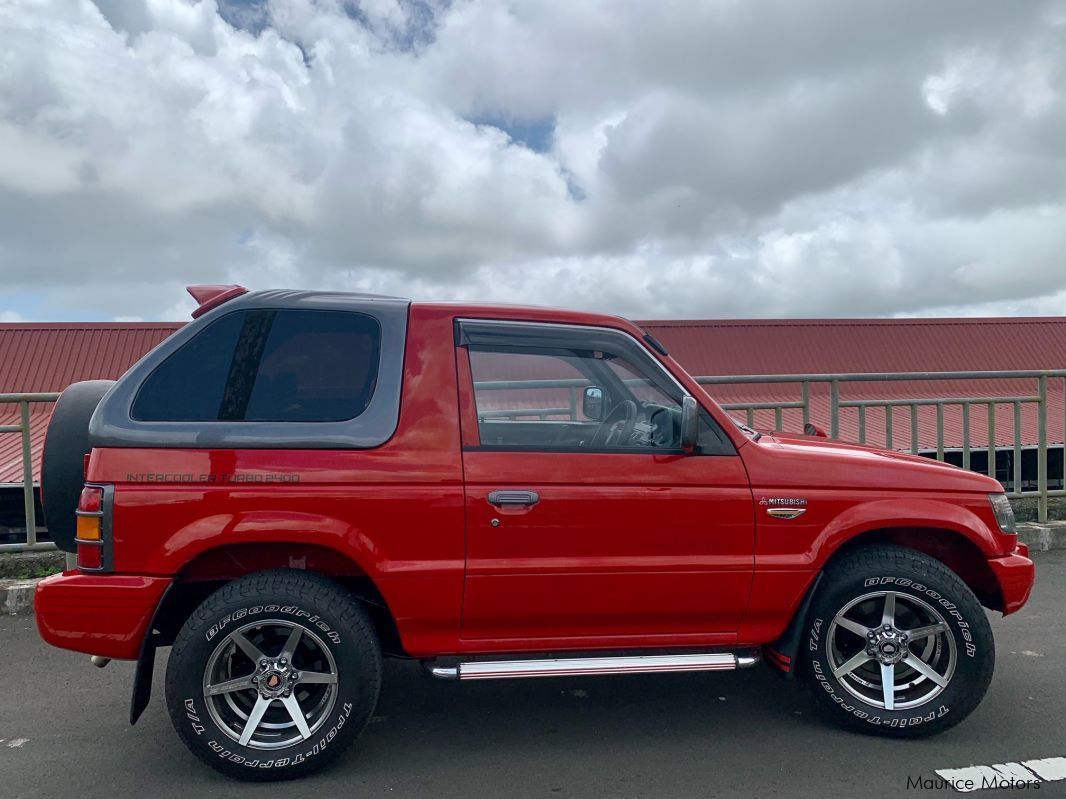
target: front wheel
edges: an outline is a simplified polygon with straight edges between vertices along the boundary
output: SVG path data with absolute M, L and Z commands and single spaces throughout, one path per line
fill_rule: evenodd
M 319 575 L 293 570 L 282 570 L 248 575 L 225 585 L 205 600 L 186 622 L 173 645 L 167 668 L 166 695 L 171 720 L 184 743 L 202 760 L 226 775 L 249 780 L 289 779 L 314 772 L 339 756 L 356 739 L 374 711 L 381 680 L 381 653 L 372 625 L 360 604 L 339 585 Z
M 995 652 L 991 628 L 983 608 L 963 581 L 942 563 L 914 550 L 894 546 L 870 546 L 850 552 L 829 567 L 813 601 L 803 651 L 802 673 L 820 705 L 838 722 L 861 731 L 897 737 L 916 737 L 941 732 L 960 722 L 976 708 L 988 688 L 994 668 Z

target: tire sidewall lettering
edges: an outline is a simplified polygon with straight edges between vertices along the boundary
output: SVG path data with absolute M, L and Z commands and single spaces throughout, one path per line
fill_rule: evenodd
M 970 625 L 963 616 L 957 605 L 933 589 L 907 578 L 887 577 L 876 577 L 866 579 L 863 587 L 882 587 L 886 585 L 893 585 L 898 588 L 908 588 L 912 591 L 923 594 L 940 606 L 943 611 L 954 620 L 964 643 L 963 649 L 968 657 L 972 659 L 976 656 L 976 647 L 973 642 L 973 637 Z
M 304 625 L 312 627 L 324 634 L 334 645 L 339 645 L 342 639 L 338 631 L 321 618 L 319 614 L 314 614 L 295 605 L 287 605 L 281 606 L 273 604 L 264 606 L 255 606 L 231 611 L 223 616 L 205 631 L 205 639 L 209 642 L 234 622 L 241 622 L 259 615 L 275 615 L 282 614 L 290 616 L 302 621 Z
M 816 682 L 837 707 L 856 718 L 868 724 L 894 728 L 914 727 L 939 720 L 951 712 L 950 705 L 942 702 L 935 709 L 922 707 L 896 711 L 887 711 L 872 707 L 864 709 L 849 696 L 845 696 L 838 690 L 835 679 L 830 679 L 827 669 L 822 660 L 828 640 L 823 640 L 823 631 L 828 629 L 831 619 L 815 615 L 812 619 L 807 634 L 811 671 Z M 938 607 L 950 622 L 951 634 L 962 639 L 962 650 L 971 659 L 976 657 L 977 651 L 970 625 L 962 614 L 958 606 L 933 588 L 909 578 L 882 576 L 866 578 L 862 584 L 863 589 L 880 588 L 891 586 L 920 596 Z
M 890 716 L 884 719 L 879 715 L 873 715 L 850 702 L 838 692 L 828 677 L 820 661 L 816 657 L 812 657 L 811 664 L 815 679 L 832 701 L 844 711 L 867 723 L 884 726 L 895 727 L 915 726 L 937 720 L 948 714 L 951 709 L 942 703 L 938 710 L 929 712 L 921 716 L 914 716 L 907 718 L 900 716 Z M 892 711 L 878 711 L 884 713 L 892 713 Z M 870 709 L 876 711 L 876 707 Z
M 323 753 L 336 737 L 348 721 L 354 707 L 351 702 L 344 702 L 331 727 L 327 732 L 316 735 L 314 745 L 309 749 L 294 755 L 263 760 L 258 757 L 250 758 L 233 750 L 231 741 L 228 746 L 213 739 L 207 741 L 207 746 L 221 759 L 251 768 L 269 769 L 274 768 L 285 768 L 297 765 Z M 183 704 L 191 720 L 193 714 L 198 716 L 195 699 L 186 697 Z M 205 730 L 197 721 L 191 724 L 194 731 L 198 736 Z
M 293 767 L 323 753 L 347 723 L 354 707 L 353 702 L 342 702 L 339 712 L 328 729 L 315 735 L 313 746 L 297 754 L 263 760 L 259 757 L 249 757 L 233 750 L 237 745 L 230 741 L 224 744 L 212 739 L 207 741 L 208 747 L 221 759 L 250 768 L 272 769 Z M 209 643 L 235 622 L 247 622 L 260 615 L 268 616 L 287 615 L 299 621 L 303 626 L 321 631 L 334 646 L 341 643 L 341 635 L 318 615 L 292 604 L 281 605 L 271 604 L 252 606 L 231 611 L 222 616 L 204 632 L 204 639 Z M 201 713 L 194 698 L 185 698 L 183 703 L 186 717 L 195 735 L 200 738 L 206 732 L 205 722 L 218 729 L 206 714 Z
M 166 668 L 166 699 L 169 718 L 182 741 L 196 757 L 222 774 L 253 782 L 306 775 L 323 768 L 340 757 L 370 722 L 380 690 L 382 672 L 381 651 L 376 629 L 363 603 L 346 587 L 323 575 L 288 568 L 248 574 L 216 589 L 185 620 L 173 642 Z M 205 670 L 239 630 L 248 634 L 253 643 L 259 641 L 256 626 L 294 626 L 317 638 L 317 645 L 333 656 L 339 681 L 335 684 L 330 706 L 315 702 L 320 711 L 309 718 L 310 734 L 303 739 L 290 724 L 277 741 L 286 740 L 282 749 L 259 748 L 258 740 L 242 745 L 239 740 L 248 719 L 226 713 L 216 716 L 217 699 L 207 696 L 204 687 Z M 278 642 L 265 639 L 259 644 L 265 653 L 274 652 Z M 296 666 L 318 671 L 317 666 L 296 656 Z M 259 691 L 248 691 L 242 696 L 250 702 L 260 697 Z M 232 667 L 232 674 L 246 673 L 248 664 Z M 279 704 L 275 703 L 277 721 L 286 717 Z M 210 676 L 222 676 L 216 669 Z

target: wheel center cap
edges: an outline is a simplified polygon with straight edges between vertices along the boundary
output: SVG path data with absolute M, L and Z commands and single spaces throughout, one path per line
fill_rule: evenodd
M 895 629 L 886 631 L 882 630 L 878 633 L 874 642 L 874 651 L 879 661 L 885 664 L 897 664 L 907 656 L 907 643 L 900 633 Z
M 290 688 L 290 681 L 288 672 L 274 667 L 268 667 L 259 675 L 258 682 L 258 686 L 260 694 L 263 698 L 270 699 L 283 697 L 286 690 Z

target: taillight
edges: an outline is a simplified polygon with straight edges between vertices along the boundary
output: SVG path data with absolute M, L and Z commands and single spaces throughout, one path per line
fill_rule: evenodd
M 76 527 L 77 563 L 80 570 L 102 570 L 104 566 L 104 490 L 101 486 L 84 486 L 81 493 L 76 511 L 77 519 Z
M 80 570 L 90 570 L 99 571 L 103 569 L 102 545 L 90 545 L 83 542 L 78 542 L 77 551 L 77 565 Z
M 103 500 L 103 489 L 98 486 L 85 486 L 81 492 L 77 509 L 79 512 L 90 513 L 98 513 L 102 512 Z

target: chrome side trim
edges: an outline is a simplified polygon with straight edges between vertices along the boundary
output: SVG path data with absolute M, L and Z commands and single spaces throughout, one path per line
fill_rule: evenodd
M 758 665 L 762 659 L 761 650 L 751 650 L 750 652 L 737 655 L 737 669 L 749 668 Z
M 768 515 L 777 518 L 789 520 L 794 519 L 802 515 L 806 512 L 806 508 L 769 507 L 766 511 Z
M 700 653 L 690 654 L 647 656 L 635 656 L 497 661 L 478 661 L 462 663 L 454 667 L 436 667 L 429 669 L 433 676 L 446 679 L 475 680 L 561 676 L 656 673 L 669 672 L 731 670 L 738 668 L 738 657 L 733 653 Z

